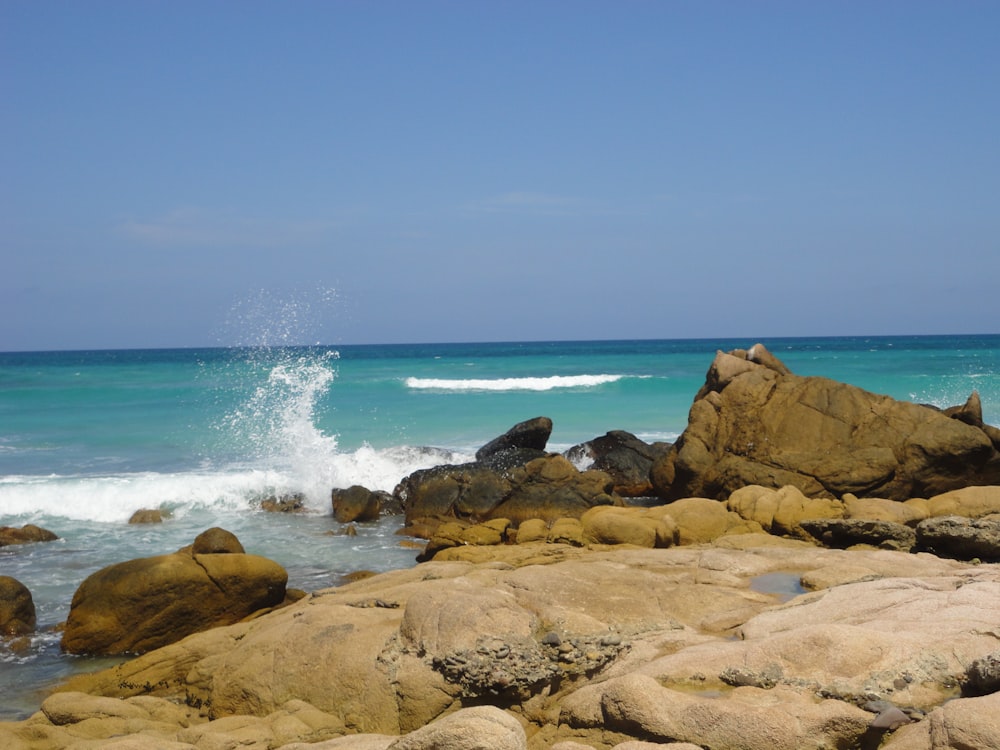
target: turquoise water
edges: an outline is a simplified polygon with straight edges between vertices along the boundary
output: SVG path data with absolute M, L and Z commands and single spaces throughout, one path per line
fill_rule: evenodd
M 41 630 L 24 653 L 0 649 L 0 720 L 37 709 L 38 691 L 69 673 L 96 664 L 59 654 L 57 635 L 46 631 L 65 619 L 73 591 L 87 575 L 112 562 L 175 551 L 209 526 L 220 525 L 236 533 L 248 551 L 275 559 L 289 569 L 290 585 L 310 590 L 336 584 L 342 574 L 361 569 L 381 570 L 414 564 L 414 550 L 400 545 L 397 519 L 362 526 L 357 537 L 331 535 L 339 526 L 330 516 L 329 489 L 357 484 L 388 490 L 415 469 L 470 459 L 476 449 L 517 422 L 543 414 L 554 419 L 551 450 L 563 450 L 613 429 L 625 429 L 648 441 L 675 439 L 685 428 L 689 406 L 717 349 L 747 348 L 756 341 L 710 340 L 512 343 L 27 353 L 0 353 L 0 525 L 39 524 L 62 537 L 58 542 L 0 549 L 0 575 L 16 576 L 32 590 Z M 779 339 L 762 341 L 797 374 L 824 376 L 901 399 L 947 406 L 963 403 L 973 390 L 980 392 L 986 421 L 1000 426 L 1000 335 L 984 336 Z M 312 514 L 292 517 L 259 512 L 261 498 L 289 492 L 303 493 Z M 162 508 L 173 515 L 164 525 L 135 527 L 125 522 L 139 508 Z

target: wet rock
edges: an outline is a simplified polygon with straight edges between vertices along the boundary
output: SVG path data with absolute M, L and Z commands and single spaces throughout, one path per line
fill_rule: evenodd
M 485 461 L 502 453 L 523 451 L 536 452 L 544 452 L 553 427 L 552 420 L 547 417 L 536 417 L 513 426 L 508 432 L 496 438 L 480 448 L 476 453 L 476 461 Z
M 627 431 L 610 431 L 603 436 L 572 448 L 564 454 L 575 465 L 603 471 L 613 478 L 613 492 L 623 497 L 644 497 L 654 494 L 650 474 L 654 461 L 665 456 L 671 446 L 667 443 L 648 444 Z
M 285 495 L 278 497 L 268 497 L 261 501 L 261 510 L 266 512 L 287 513 L 297 513 L 304 512 L 306 509 L 304 496 L 299 493 L 289 495 Z
M 236 535 L 229 531 L 218 527 L 213 527 L 197 535 L 191 548 L 192 554 L 198 555 L 221 554 L 243 554 L 245 550 Z
M 4 526 L 0 527 L 0 547 L 37 542 L 57 540 L 59 537 L 52 532 L 32 524 L 27 524 L 22 527 L 16 527 Z
M 158 509 L 141 509 L 134 512 L 127 522 L 130 524 L 149 524 L 162 523 L 164 519 L 162 511 Z
M 334 489 L 331 493 L 333 515 L 340 523 L 377 521 L 381 515 L 383 506 L 386 500 L 390 497 L 388 493 L 370 490 L 360 485 L 354 485 L 346 489 Z
M 0 575 L 0 637 L 9 637 L 26 635 L 34 632 L 36 621 L 36 613 L 34 603 L 30 592 L 25 585 L 13 577 Z

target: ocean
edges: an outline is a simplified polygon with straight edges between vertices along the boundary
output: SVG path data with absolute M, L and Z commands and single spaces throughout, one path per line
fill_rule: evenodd
M 555 423 L 548 449 L 559 451 L 619 428 L 648 441 L 673 441 L 685 428 L 689 407 L 717 350 L 749 347 L 752 339 L 335 346 L 0 353 L 0 526 L 39 525 L 59 535 L 59 541 L 0 548 L 0 574 L 16 577 L 33 592 L 39 630 L 23 648 L 0 643 L 0 721 L 23 718 L 35 711 L 48 688 L 73 673 L 105 666 L 113 661 L 63 655 L 55 627 L 66 619 L 74 590 L 91 572 L 120 561 L 176 551 L 212 525 L 233 531 L 249 552 L 274 559 L 289 570 L 289 587 L 313 590 L 338 584 L 346 573 L 414 566 L 416 552 L 399 534 L 401 518 L 359 525 L 357 536 L 343 536 L 331 514 L 330 489 L 357 484 L 389 491 L 406 475 L 421 468 L 470 460 L 479 447 L 524 419 L 547 415 Z M 974 389 L 981 395 L 985 422 L 1000 426 L 1000 335 L 806 338 L 761 340 L 797 374 L 823 376 L 897 398 L 944 407 L 963 403 Z M 261 512 L 262 499 L 300 492 L 310 512 L 301 515 Z M 170 513 L 163 524 L 128 525 L 134 511 L 154 507 Z

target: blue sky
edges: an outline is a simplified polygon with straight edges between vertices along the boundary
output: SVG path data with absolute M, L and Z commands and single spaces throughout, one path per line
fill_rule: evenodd
M 248 343 L 342 343 L 999 332 L 1000 240 L 1000 2 L 754 2 L 606 1 L 206 2 L 1 0 L 0 16 L 0 350 L 197 346 Z

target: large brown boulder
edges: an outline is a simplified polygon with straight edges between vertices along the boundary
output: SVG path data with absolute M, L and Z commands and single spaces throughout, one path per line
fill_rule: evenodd
M 62 649 L 68 653 L 106 655 L 146 652 L 177 641 L 193 633 L 238 622 L 259 611 L 274 607 L 285 600 L 287 573 L 282 566 L 265 558 L 238 552 L 204 554 L 182 549 L 177 553 L 122 562 L 102 569 L 85 579 L 74 595 L 62 639 Z
M 25 635 L 34 631 L 36 623 L 36 612 L 31 594 L 27 587 L 15 578 L 8 576 L 0 576 L 0 637 Z
M 898 500 L 934 495 L 965 486 L 1000 483 L 1000 454 L 985 430 L 971 423 L 965 410 L 954 415 L 923 405 L 899 401 L 825 378 L 795 376 L 760 344 L 749 349 L 717 354 L 689 412 L 689 424 L 667 457 L 657 462 L 652 471 L 657 494 L 668 499 L 690 496 L 725 498 L 741 487 L 754 484 L 776 489 L 790 484 L 809 497 L 841 497 L 848 493 Z

